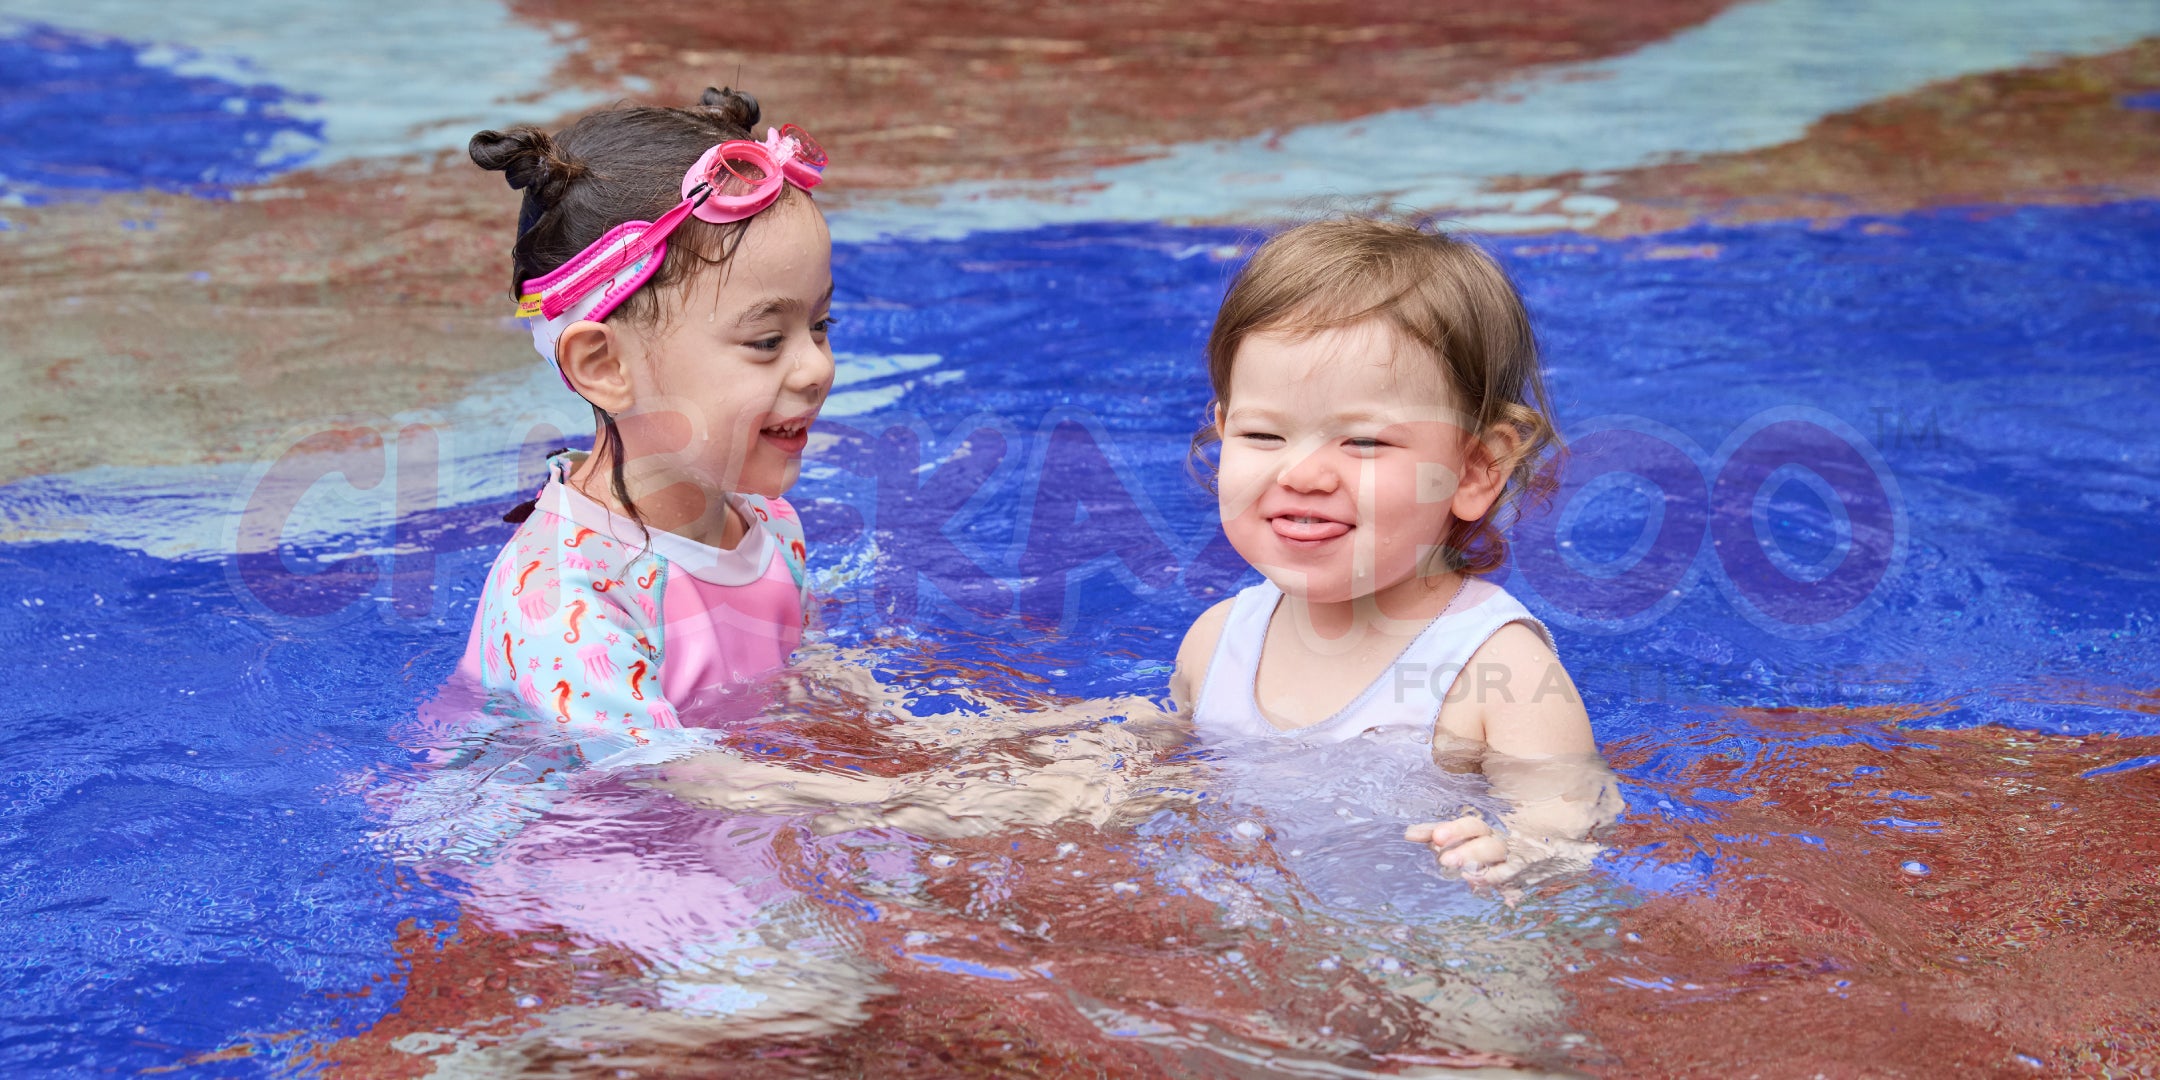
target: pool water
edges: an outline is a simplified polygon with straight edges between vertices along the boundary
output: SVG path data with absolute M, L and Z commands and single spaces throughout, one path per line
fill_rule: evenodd
M 1099 222 L 836 244 L 841 388 L 793 494 L 810 534 L 820 630 L 763 718 L 714 738 L 740 760 L 798 771 L 808 788 L 759 788 L 713 763 L 650 762 L 567 781 L 427 765 L 457 738 L 417 723 L 454 668 L 516 484 L 440 482 L 441 496 L 372 520 L 337 510 L 350 490 L 390 491 L 438 435 L 402 421 L 341 447 L 347 471 L 302 477 L 296 530 L 266 558 L 29 527 L 180 514 L 168 490 L 21 481 L 0 489 L 0 516 L 26 530 L 0 547 L 0 633 L 15 671 L 0 818 L 6 1004 L 0 1059 L 12 1075 L 177 1071 L 203 1075 L 803 1074 L 1310 1075 L 2037 1074 L 2150 1068 L 2160 1051 L 2149 973 L 2159 969 L 2160 614 L 2160 442 L 2143 404 L 2160 398 L 2160 202 L 2129 200 L 1689 227 L 1630 237 L 1555 231 L 1490 239 L 1533 309 L 1570 458 L 1562 500 L 1521 525 L 1503 582 L 1551 624 L 1627 802 L 1596 861 L 1502 890 L 1471 890 L 1398 838 L 1403 825 L 1491 797 L 1400 745 L 1256 755 L 1182 745 L 1122 698 L 1160 696 L 1183 628 L 1253 577 L 1227 548 L 1186 455 L 1208 397 L 1199 349 L 1223 285 L 1264 234 L 1255 228 Z M 484 443 L 489 469 L 533 475 L 523 383 L 478 402 L 518 421 L 440 420 L 441 442 Z M 821 795 L 871 777 L 905 792 L 872 808 Z M 186 174 L 244 185 L 212 160 Z
M 2153 795 L 2151 548 L 2135 534 L 2160 491 L 2151 427 L 2118 405 L 2154 393 L 2160 207 L 2126 205 L 1692 232 L 1637 241 L 1500 242 L 1540 318 L 1562 415 L 1632 413 L 1709 446 L 1760 410 L 1798 399 L 1849 417 L 1885 408 L 1922 434 L 1883 446 L 1902 499 L 1906 550 L 1860 630 L 1813 638 L 1771 634 L 1700 579 L 1653 625 L 1614 634 L 1559 613 L 1559 642 L 1625 783 L 1629 811 L 1607 860 L 1508 903 L 1443 879 L 1395 830 L 1446 793 L 1429 774 L 1325 760 L 1221 765 L 1133 742 L 1122 765 L 1161 808 L 1098 828 L 1082 821 L 933 840 L 878 827 L 819 836 L 813 818 L 704 812 L 622 775 L 570 796 L 530 847 L 527 889 L 461 880 L 383 841 L 386 815 L 418 766 L 398 736 L 462 651 L 472 593 L 441 593 L 421 617 L 398 616 L 387 581 L 339 616 L 285 621 L 265 612 L 217 559 L 159 559 L 86 542 L 11 544 L 3 557 L 23 589 L 2 630 L 36 691 L 17 705 L 9 789 L 15 1061 L 43 1068 L 151 1067 L 240 1046 L 225 1068 L 292 1068 L 356 1060 L 403 1072 L 443 1054 L 483 1061 L 577 1059 L 564 1038 L 623 1066 L 757 1051 L 810 1066 L 904 1057 L 998 1069 L 1087 1062 L 1235 1070 L 1274 1058 L 1388 1071 L 1426 1060 L 1575 1067 L 1598 1061 L 1565 994 L 1621 985 L 1698 995 L 1890 996 L 1939 1022 L 1993 972 L 2039 978 L 2085 949 L 2140 948 L 2106 916 L 2150 918 L 2146 840 L 2101 826 Z M 877 468 L 834 441 L 798 490 L 830 588 L 822 609 L 827 638 L 919 715 L 949 717 L 956 736 L 896 724 L 844 686 L 735 739 L 817 768 L 922 769 L 1041 758 L 969 727 L 1087 697 L 1158 693 L 1182 626 L 1239 576 L 1210 550 L 1210 503 L 1181 465 L 1205 393 L 1194 356 L 1216 292 L 1251 236 L 1236 231 L 1109 227 L 839 249 L 846 349 L 937 357 L 941 377 L 855 424 L 868 451 L 892 424 L 918 431 L 930 462 L 975 430 L 1002 431 L 1003 457 L 941 530 L 966 566 L 923 564 L 959 596 L 880 587 Z M 1822 926 L 1771 968 L 1720 966 L 1711 947 L 1606 932 L 1690 922 L 1675 906 L 1768 922 L 1748 897 L 1798 907 Z M 702 961 L 680 957 L 702 912 L 736 910 L 766 943 L 752 951 L 811 984 L 746 1036 L 723 1020 L 760 981 L 734 972 L 727 938 Z M 439 511 L 437 579 L 476 582 L 508 527 L 489 522 L 499 502 Z M 1051 503 L 1146 526 L 1144 544 L 1063 526 L 1048 553 L 1028 539 Z M 547 914 L 568 881 L 588 879 L 574 904 L 652 903 L 639 931 Z M 1028 559 L 1066 575 L 1058 606 L 1023 610 Z M 1035 621 L 1024 637 L 964 585 L 979 573 Z M 2068 896 L 1980 900 L 2021 886 L 2003 876 L 2045 865 Z M 1339 806 L 1369 829 L 1323 833 L 1291 855 L 1318 808 Z M 667 990 L 688 969 L 737 990 Z M 2064 931 L 2040 921 L 2061 907 L 2091 920 Z M 1645 259 L 1678 243 L 1714 257 Z M 1807 529 L 1806 504 L 1773 528 Z

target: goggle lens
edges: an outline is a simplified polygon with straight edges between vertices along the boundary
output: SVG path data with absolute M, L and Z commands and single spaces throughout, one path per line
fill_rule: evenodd
M 758 161 L 745 157 L 722 156 L 716 159 L 710 182 L 718 195 L 741 196 L 752 194 L 767 182 L 768 175 L 764 166 Z
M 805 130 L 795 124 L 786 124 L 779 130 L 783 141 L 792 140 L 796 147 L 795 154 L 797 159 L 814 168 L 822 170 L 827 165 L 827 156 L 823 147 Z

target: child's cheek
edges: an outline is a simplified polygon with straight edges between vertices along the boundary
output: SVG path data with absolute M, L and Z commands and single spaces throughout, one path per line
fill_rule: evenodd
M 1417 571 L 1424 552 L 1444 539 L 1449 523 L 1446 500 L 1432 498 L 1430 476 L 1421 478 L 1416 460 L 1404 457 L 1375 472 L 1372 504 L 1375 510 L 1372 523 L 1377 540 L 1378 577 L 1385 582 L 1400 580 Z
M 1216 476 L 1220 518 L 1226 526 L 1234 520 L 1250 513 L 1272 479 L 1262 460 L 1256 460 L 1257 455 L 1226 446 L 1220 459 Z

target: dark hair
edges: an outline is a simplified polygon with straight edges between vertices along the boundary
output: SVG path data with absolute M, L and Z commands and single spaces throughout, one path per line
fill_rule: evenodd
M 1513 454 L 1496 464 L 1507 476 L 1500 495 L 1481 520 L 1456 522 L 1438 549 L 1448 569 L 1482 575 L 1501 566 L 1507 556 L 1504 529 L 1524 501 L 1547 495 L 1557 482 L 1539 467 L 1559 448 L 1528 314 L 1512 281 L 1493 257 L 1468 239 L 1430 229 L 1411 218 L 1341 213 L 1289 229 L 1268 240 L 1237 275 L 1223 301 L 1206 348 L 1215 403 L 1227 403 L 1236 353 L 1247 337 L 1265 332 L 1308 334 L 1379 318 L 1428 352 L 1445 373 L 1449 387 L 1479 436 L 1499 425 L 1511 426 L 1520 438 Z M 1209 419 L 1192 441 L 1195 464 L 1206 446 L 1220 439 L 1211 408 Z
M 511 255 L 510 296 L 517 299 L 523 283 L 559 268 L 616 226 L 631 220 L 653 221 L 681 202 L 681 178 L 706 150 L 723 141 L 751 138 L 761 110 L 753 96 L 736 90 L 707 88 L 697 105 L 685 108 L 624 105 L 588 114 L 552 136 L 532 126 L 478 132 L 469 143 L 469 156 L 480 168 L 503 172 L 510 187 L 524 193 Z M 609 318 L 648 326 L 663 317 L 662 293 L 704 268 L 730 259 L 749 222 L 718 225 L 692 218 L 670 235 L 667 254 L 651 279 L 623 302 Z M 594 405 L 597 436 L 593 453 L 608 463 L 614 495 L 633 519 L 642 521 L 625 484 L 622 440 L 613 415 Z M 520 521 L 530 505 L 512 511 Z

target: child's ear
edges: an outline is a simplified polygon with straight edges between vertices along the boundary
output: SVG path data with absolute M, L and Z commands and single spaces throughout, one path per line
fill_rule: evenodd
M 1491 510 L 1501 495 L 1522 447 L 1523 435 L 1513 424 L 1501 423 L 1488 428 L 1481 439 L 1470 440 L 1462 477 L 1453 496 L 1451 512 L 1459 521 L 1475 521 L 1483 519 Z
M 624 355 L 623 342 L 613 329 L 601 322 L 584 320 L 572 324 L 563 331 L 556 343 L 556 356 L 564 374 L 573 387 L 592 404 L 611 414 L 625 413 L 632 405 L 632 390 Z

